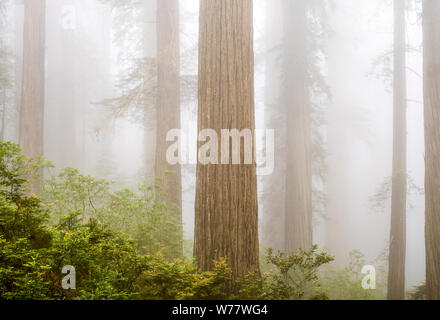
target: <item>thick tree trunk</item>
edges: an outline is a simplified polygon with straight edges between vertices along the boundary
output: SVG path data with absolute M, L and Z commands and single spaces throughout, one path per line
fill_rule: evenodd
M 180 164 L 172 165 L 168 162 L 166 156 L 168 144 L 166 140 L 168 131 L 174 129 L 180 129 L 181 125 L 180 115 L 180 55 L 179 32 L 179 0 L 157 0 L 157 57 L 158 69 L 157 104 L 156 113 L 157 119 L 156 126 L 156 157 L 155 168 L 156 178 L 160 178 L 162 186 L 167 193 L 165 197 L 158 196 L 170 205 L 180 221 L 182 220 L 181 210 L 182 206 L 181 193 L 181 169 Z M 182 254 L 182 248 L 180 248 L 176 254 Z
M 306 1 L 301 0 L 284 1 L 285 36 L 285 66 L 286 78 L 285 89 L 287 129 L 287 152 L 286 175 L 286 209 L 285 232 L 285 251 L 294 253 L 299 249 L 308 249 L 312 244 L 312 205 L 311 148 L 310 113 L 308 85 L 307 38 Z
M 20 136 L 19 141 L 24 154 L 30 157 L 39 157 L 43 156 L 44 113 L 45 53 L 45 0 L 26 0 L 25 4 L 23 62 L 22 95 L 20 113 Z
M 426 295 L 428 299 L 440 300 L 440 58 L 440 1 L 424 0 L 423 5 L 424 54 L 424 92 L 425 114 L 425 163 L 426 167 L 425 186 L 425 204 L 426 208 L 425 219 L 426 270 Z
M 393 300 L 405 300 L 405 268 L 406 246 L 406 208 L 407 186 L 407 135 L 406 112 L 407 105 L 406 100 L 406 39 L 405 0 L 394 0 L 394 111 L 393 133 L 394 135 L 393 152 L 392 196 L 391 213 L 391 224 L 389 248 L 388 294 L 388 299 Z
M 253 22 L 253 12 L 252 0 L 202 0 L 200 10 L 199 73 L 199 107 L 198 130 L 213 129 L 220 138 L 221 129 L 255 130 L 254 91 Z M 195 207 L 195 239 L 194 252 L 197 263 L 201 270 L 213 270 L 215 260 L 225 258 L 232 271 L 233 280 L 250 272 L 259 272 L 258 213 L 256 165 L 254 157 L 252 164 L 210 164 L 204 165 L 199 162 L 197 166 L 196 200 Z M 242 145 L 240 154 L 243 161 L 244 149 Z

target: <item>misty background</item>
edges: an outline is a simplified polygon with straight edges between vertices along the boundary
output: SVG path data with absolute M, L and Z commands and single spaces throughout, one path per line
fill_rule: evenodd
M 390 200 L 383 202 L 383 209 L 376 205 L 375 196 L 392 174 L 393 105 L 392 86 L 393 9 L 391 2 L 380 0 L 333 0 L 327 22 L 329 29 L 319 67 L 329 88 L 329 98 L 318 101 L 325 119 L 320 128 L 326 148 L 327 180 L 323 189 L 327 196 L 326 208 L 314 211 L 314 242 L 336 254 L 340 265 L 347 264 L 350 251 L 359 250 L 365 254 L 368 262 L 374 265 L 388 249 L 390 222 Z M 134 58 L 154 58 L 156 54 L 155 0 L 147 0 L 142 10 L 119 11 L 104 3 L 88 0 L 47 0 L 46 23 L 46 80 L 44 156 L 58 168 L 45 174 L 50 175 L 67 166 L 79 168 L 85 173 L 115 181 L 116 187 L 131 187 L 153 178 L 155 141 L 154 109 L 150 121 L 139 120 L 138 110 L 126 110 L 117 116 L 102 101 L 121 95 L 118 79 Z M 423 124 L 422 67 L 420 9 L 415 1 L 407 12 L 408 72 L 408 171 L 416 190 L 424 184 L 424 128 Z M 199 0 L 181 0 L 180 4 L 181 78 L 185 88 L 181 106 L 182 129 L 189 134 L 183 148 L 194 154 L 196 147 L 197 107 L 198 16 Z M 276 59 L 278 47 L 283 38 L 272 36 L 278 28 L 276 18 L 278 1 L 254 0 L 256 128 L 267 128 L 267 77 L 268 59 Z M 4 46 L 10 50 L 13 63 L 13 86 L 3 92 L 3 139 L 18 142 L 18 109 L 20 94 L 23 30 L 23 5 L 20 1 L 0 0 L 6 4 L 6 18 L 2 32 Z M 425 280 L 424 235 L 424 197 L 419 191 L 412 193 L 408 200 L 406 280 L 408 289 Z M 193 236 L 195 185 L 195 165 L 182 165 L 183 216 L 185 237 L 190 243 Z M 265 211 L 264 198 L 269 192 L 264 177 L 259 177 L 259 213 L 261 222 Z M 264 138 L 258 137 L 257 153 L 264 153 Z M 139 51 L 139 40 L 147 44 Z M 279 80 L 283 72 L 279 67 Z

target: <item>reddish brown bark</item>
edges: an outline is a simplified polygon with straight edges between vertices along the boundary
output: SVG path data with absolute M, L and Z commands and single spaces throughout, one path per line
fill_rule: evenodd
M 426 272 L 426 295 L 427 299 L 440 300 L 440 58 L 440 22 L 439 18 L 440 14 L 440 1 L 424 0 L 423 5 L 424 58 L 424 92 L 425 114 L 425 166 L 426 170 L 425 183 L 425 205 L 426 209 L 425 216 Z
M 199 115 L 198 124 L 199 132 L 204 129 L 214 129 L 220 138 L 222 129 L 249 129 L 254 133 L 255 126 L 254 101 L 253 15 L 252 0 L 202 0 L 200 10 L 199 73 Z M 199 163 L 197 167 L 197 177 L 195 215 L 195 239 L 194 252 L 197 264 L 203 270 L 213 270 L 215 260 L 225 258 L 232 271 L 233 280 L 250 272 L 259 272 L 258 233 L 258 213 L 256 167 L 255 158 L 252 165 L 214 164 L 203 165 Z M 244 149 L 242 146 L 241 155 L 243 160 Z
M 407 187 L 407 135 L 406 112 L 407 105 L 406 100 L 406 41 L 405 0 L 394 0 L 394 7 L 394 108 L 394 128 L 392 188 L 391 224 L 389 250 L 388 293 L 388 299 L 393 300 L 405 300 L 405 274 L 406 240 L 406 209 Z
M 19 141 L 24 154 L 30 157 L 43 157 L 44 111 L 45 75 L 45 0 L 26 0 L 25 4 L 23 62 L 22 95 L 20 113 L 20 136 Z

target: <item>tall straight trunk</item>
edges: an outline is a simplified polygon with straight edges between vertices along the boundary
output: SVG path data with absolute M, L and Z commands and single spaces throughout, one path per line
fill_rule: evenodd
M 23 49 L 23 65 L 22 88 L 22 95 L 20 113 L 20 133 L 19 142 L 24 154 L 30 157 L 39 157 L 43 156 L 44 113 L 45 71 L 45 0 L 26 0 L 25 5 Z
M 79 59 L 81 57 L 75 31 L 76 25 L 66 25 L 62 19 L 52 27 L 47 29 L 46 39 L 47 45 L 46 54 L 48 63 L 46 72 L 47 76 L 46 87 L 48 92 L 45 103 L 46 114 L 45 123 L 47 140 L 45 142 L 45 154 L 58 168 L 71 167 L 77 167 L 76 155 L 77 145 L 76 131 L 78 115 L 77 108 L 79 108 L 78 101 L 79 94 L 77 89 L 82 84 L 78 76 L 80 68 Z M 67 5 L 71 6 L 78 11 L 79 7 L 75 6 L 75 1 L 69 0 L 60 0 L 47 3 L 47 15 L 56 17 L 64 15 L 63 9 Z
M 182 221 L 181 206 L 182 208 L 181 183 L 181 169 L 180 164 L 173 165 L 169 164 L 166 157 L 167 149 L 167 142 L 166 140 L 168 131 L 174 129 L 180 129 L 181 125 L 180 115 L 180 54 L 179 31 L 179 0 L 157 0 L 157 57 L 158 71 L 157 104 L 156 113 L 157 119 L 156 126 L 156 157 L 155 168 L 156 178 L 161 179 L 163 188 L 167 193 L 166 198 L 163 198 L 173 209 L 179 220 Z M 179 248 L 177 254 L 182 253 L 182 248 Z
M 405 268 L 406 246 L 406 208 L 407 186 L 407 135 L 406 112 L 407 107 L 406 98 L 406 37 L 405 0 L 394 0 L 394 95 L 393 152 L 391 223 L 389 250 L 388 291 L 388 299 L 393 300 L 405 300 Z
M 345 61 L 353 54 L 353 50 L 346 37 L 346 27 L 344 23 L 345 11 L 342 6 L 337 6 L 329 17 L 331 30 L 333 34 L 327 48 L 328 56 L 328 83 L 332 84 L 332 97 L 329 102 L 328 115 L 327 143 L 329 152 L 328 161 L 328 176 L 326 190 L 328 200 L 327 209 L 327 216 L 325 220 L 325 245 L 335 257 L 334 266 L 343 269 L 349 262 L 349 236 L 347 229 L 350 223 L 350 204 L 347 200 L 347 194 L 350 194 L 350 163 L 353 157 L 350 151 L 352 142 L 350 138 L 350 131 L 345 119 L 347 118 L 347 111 L 353 107 L 351 102 L 353 98 L 347 90 L 351 75 L 344 65 L 351 60 Z
M 308 87 L 307 35 L 306 1 L 302 0 L 289 1 L 284 1 L 285 37 L 285 69 L 286 74 L 285 91 L 285 100 L 287 127 L 286 194 L 285 243 L 285 251 L 290 252 L 295 252 L 299 249 L 308 249 L 312 244 L 312 196 L 310 111 Z
M 278 22 L 283 12 L 283 0 L 267 1 L 266 14 L 266 32 L 265 39 L 267 47 L 266 52 L 265 93 L 265 128 L 274 130 L 275 136 L 274 170 L 270 175 L 264 176 L 263 184 L 264 188 L 263 193 L 263 205 L 261 233 L 262 237 L 261 242 L 264 247 L 279 250 L 284 250 L 285 236 L 284 238 L 286 184 L 281 182 L 285 180 L 286 166 L 286 127 L 285 108 L 284 104 L 281 100 L 281 94 L 284 90 L 282 81 L 283 65 L 280 58 L 284 51 L 274 49 L 280 47 L 284 40 L 283 24 Z
M 213 129 L 220 138 L 222 129 L 251 130 L 253 134 L 255 130 L 253 32 L 253 9 L 252 0 L 201 0 L 200 13 L 199 58 L 199 91 L 198 130 Z M 231 161 L 227 164 L 203 164 L 199 162 L 197 166 L 195 214 L 195 237 L 194 252 L 197 263 L 201 270 L 213 270 L 215 260 L 225 258 L 232 271 L 232 281 L 250 272 L 259 272 L 258 213 L 256 165 L 255 156 L 251 164 L 233 165 Z M 241 157 L 243 162 L 244 149 L 242 144 Z M 255 148 L 253 143 L 253 151 L 255 155 Z M 215 153 L 219 150 L 211 150 Z
M 426 210 L 425 215 L 425 235 L 426 257 L 426 295 L 428 299 L 436 300 L 440 300 L 440 58 L 440 22 L 439 18 L 440 14 L 440 1 L 424 0 L 423 5 L 424 60 L 424 92 L 425 114 L 425 195 L 426 198 L 425 203 Z

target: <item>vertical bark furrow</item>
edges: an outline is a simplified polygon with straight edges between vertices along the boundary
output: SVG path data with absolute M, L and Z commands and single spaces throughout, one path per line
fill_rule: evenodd
M 23 66 L 22 89 L 22 95 L 20 111 L 20 145 L 25 155 L 32 157 L 43 157 L 44 116 L 45 76 L 45 0 L 26 0 L 25 5 L 24 29 L 23 42 L 24 40 L 23 52 Z
M 202 0 L 200 10 L 199 93 L 199 130 L 210 129 L 216 130 L 219 140 L 218 154 L 221 162 L 221 129 L 250 129 L 253 133 L 255 129 L 253 92 L 253 33 L 252 0 Z M 230 153 L 230 164 L 198 164 L 197 169 L 195 236 L 194 254 L 199 267 L 203 270 L 212 270 L 216 259 L 226 258 L 235 279 L 249 272 L 259 271 L 258 250 L 258 231 L 257 186 L 255 158 L 252 165 L 233 165 Z M 245 158 L 243 145 L 241 151 L 241 159 Z
M 299 249 L 308 249 L 312 244 L 312 189 L 311 166 L 311 144 L 310 115 L 308 85 L 307 33 L 306 0 L 285 1 L 285 44 L 286 48 L 285 57 L 286 87 L 285 101 L 287 125 L 287 157 L 286 180 L 286 205 L 285 238 L 285 250 L 289 252 L 295 252 Z
M 440 21 L 438 18 L 440 15 L 440 1 L 424 0 L 423 5 L 424 58 L 424 93 L 425 115 L 425 195 L 426 199 L 425 204 L 425 235 L 426 257 L 426 295 L 427 299 L 440 300 L 440 185 L 440 94 Z
M 181 167 L 180 164 L 172 165 L 166 160 L 167 144 L 166 140 L 168 131 L 181 128 L 180 97 L 180 58 L 179 13 L 179 0 L 159 0 L 157 3 L 157 46 L 158 84 L 156 116 L 157 117 L 155 176 L 159 178 L 166 193 L 165 197 L 159 195 L 159 199 L 164 200 L 168 205 L 173 207 L 173 210 L 182 225 Z M 176 249 L 176 256 L 182 255 L 182 247 Z M 181 227 L 180 233 L 183 233 L 183 228 Z

